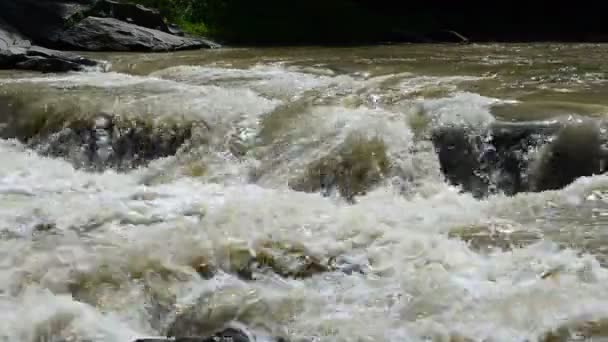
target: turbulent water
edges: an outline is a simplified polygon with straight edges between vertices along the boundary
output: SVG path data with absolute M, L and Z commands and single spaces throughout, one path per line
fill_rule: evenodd
M 197 316 L 199 328 L 210 333 L 236 321 L 264 342 L 280 335 L 292 341 L 608 341 L 608 231 L 608 177 L 600 175 L 580 178 L 561 190 L 511 195 L 495 194 L 481 200 L 447 183 L 441 173 L 438 158 L 428 137 L 429 131 L 446 124 L 484 126 L 497 120 L 512 121 L 590 118 L 601 120 L 608 112 L 608 45 L 473 45 L 469 46 L 394 46 L 363 48 L 228 49 L 155 55 L 125 54 L 91 55 L 108 62 L 106 69 L 60 75 L 19 72 L 0 72 L 0 113 L 3 139 L 0 147 L 0 341 L 130 341 L 143 336 L 165 336 L 184 317 Z M 106 119 L 129 131 L 136 143 L 109 143 Z M 339 169 L 347 162 L 366 170 L 345 180 Z M 271 267 L 245 270 L 252 259 Z M 83 120 L 98 125 L 89 130 L 77 128 Z M 94 155 L 85 151 L 94 143 Z

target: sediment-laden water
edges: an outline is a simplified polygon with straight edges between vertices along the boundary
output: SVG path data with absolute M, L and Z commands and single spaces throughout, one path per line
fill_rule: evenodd
M 604 120 L 608 111 L 608 45 L 508 45 L 434 46 L 414 45 L 359 48 L 227 49 L 166 54 L 134 54 L 90 55 L 108 61 L 108 69 L 59 75 L 3 71 L 0 75 L 0 260 L 0 341 L 131 341 L 141 337 L 207 335 L 235 323 L 261 341 L 423 341 L 608 341 L 608 177 L 592 173 L 571 181 L 558 170 L 604 170 Z M 497 124 L 544 127 L 582 124 L 580 130 L 543 136 L 543 141 L 508 150 L 484 175 L 447 177 L 434 133 L 463 128 L 469 136 Z M 455 167 L 468 163 L 469 154 L 447 153 Z M 504 160 L 516 158 L 520 168 L 513 172 Z M 585 165 L 589 158 L 598 158 L 598 165 Z M 470 160 L 487 160 L 484 153 Z

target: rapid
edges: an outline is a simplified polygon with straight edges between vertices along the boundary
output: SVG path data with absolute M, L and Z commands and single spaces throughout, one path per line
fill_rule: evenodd
M 228 324 L 238 325 L 260 341 L 409 341 L 458 342 L 471 341 L 608 341 L 608 177 L 601 175 L 581 177 L 560 189 L 510 194 L 497 191 L 481 197 L 445 180 L 430 132 L 450 124 L 478 128 L 498 122 L 593 120 L 600 128 L 608 112 L 608 45 L 515 44 L 511 45 L 413 45 L 358 48 L 318 48 L 226 49 L 159 54 L 91 54 L 87 57 L 108 61 L 103 69 L 61 74 L 0 71 L 0 341 L 91 341 L 128 342 L 147 336 L 210 334 Z

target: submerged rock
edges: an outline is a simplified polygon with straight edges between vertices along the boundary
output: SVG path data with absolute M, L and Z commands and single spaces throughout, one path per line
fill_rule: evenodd
M 253 291 L 243 289 L 243 291 L 223 289 L 202 295 L 195 303 L 178 311 L 173 322 L 169 325 L 166 336 L 179 340 L 185 337 L 196 337 L 204 341 L 223 341 L 222 338 L 231 338 L 235 341 L 255 341 L 262 336 L 264 341 L 283 342 L 287 341 L 282 337 L 276 336 L 269 330 L 275 318 L 266 302 L 262 300 L 256 299 Z M 259 324 L 254 322 L 264 322 Z
M 336 189 L 341 196 L 350 201 L 354 200 L 354 196 L 363 195 L 382 180 L 389 171 L 390 163 L 384 142 L 378 138 L 370 139 L 358 137 L 351 137 L 337 150 L 307 166 L 304 174 L 290 181 L 290 187 L 296 191 L 311 192 L 321 191 L 324 195 L 328 195 Z
M 552 122 L 505 123 L 497 122 L 486 128 L 478 129 L 466 127 L 443 127 L 434 131 L 432 137 L 439 159 L 441 170 L 450 184 L 461 186 L 464 191 L 471 192 L 477 197 L 483 197 L 489 194 L 502 192 L 508 195 L 513 195 L 521 192 L 553 190 L 565 187 L 580 177 L 604 173 L 608 156 L 605 151 L 597 122 L 566 123 Z
M 156 52 L 195 49 L 206 47 L 212 47 L 207 41 L 177 36 L 160 31 L 139 26 L 111 18 L 88 17 L 69 28 L 56 33 L 51 40 L 59 46 L 72 49 L 92 51 L 131 51 Z
M 319 257 L 315 256 L 302 244 L 281 242 L 268 241 L 259 244 L 252 253 L 246 250 L 233 250 L 231 257 L 231 265 L 239 276 L 248 280 L 256 279 L 254 273 L 263 273 L 269 271 L 287 278 L 307 278 L 320 273 L 331 271 L 332 267 L 327 262 L 323 262 Z
M 56 112 L 52 110 L 45 112 L 33 112 L 26 106 L 21 106 L 19 102 L 11 102 L 10 111 L 2 118 L 6 121 L 0 132 L 0 138 L 16 138 L 45 155 L 63 158 L 73 163 L 76 167 L 94 170 L 114 169 L 124 171 L 146 165 L 152 160 L 173 155 L 195 136 L 197 143 L 204 144 L 209 127 L 203 122 L 195 121 L 131 117 L 101 113 L 95 116 L 68 112 Z
M 134 341 L 135 342 L 252 342 L 256 340 L 250 336 L 245 332 L 239 329 L 230 327 L 224 329 L 209 336 L 201 337 L 175 337 L 159 338 L 155 337 L 151 338 L 141 338 Z M 287 342 L 286 338 L 278 337 L 271 340 L 266 339 L 263 341 L 274 342 Z
M 544 147 L 538 160 L 532 168 L 531 191 L 555 190 L 562 188 L 580 177 L 605 173 L 607 165 L 608 153 L 604 147 L 599 124 L 595 122 L 585 122 L 580 124 L 568 125 L 562 128 L 551 142 Z
M 202 337 L 187 337 L 165 338 L 144 338 L 135 340 L 135 342 L 248 342 L 252 341 L 245 333 L 237 329 L 232 328 L 228 328 L 210 336 Z

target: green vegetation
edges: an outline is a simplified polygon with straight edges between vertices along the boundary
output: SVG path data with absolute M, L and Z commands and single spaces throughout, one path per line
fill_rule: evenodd
M 582 6 L 571 6 L 567 12 L 560 6 L 547 6 L 542 2 L 521 7 L 506 1 L 494 3 L 490 6 L 483 6 L 475 2 L 415 1 L 386 0 L 382 1 L 360 0 L 308 0 L 302 1 L 272 0 L 121 0 L 127 2 L 133 2 L 159 9 L 168 20 L 179 25 L 188 32 L 210 36 L 215 39 L 232 44 L 264 45 L 275 44 L 325 44 L 374 43 L 384 41 L 408 41 L 421 42 L 444 41 L 459 41 L 454 35 L 446 32 L 454 30 L 475 41 L 526 41 L 530 40 L 575 41 L 604 41 L 608 39 L 600 7 L 589 4 Z M 563 25 L 567 21 L 574 25 Z
M 177 23 L 187 32 L 194 34 L 207 35 L 220 40 L 236 44 L 275 44 L 296 43 L 301 44 L 338 42 L 343 43 L 369 41 L 375 40 L 392 25 L 385 17 L 376 16 L 363 6 L 352 0 L 335 0 L 329 1 L 315 0 L 301 1 L 267 0 L 254 1 L 244 0 L 124 0 L 159 9 L 169 22 Z
M 147 7 L 158 9 L 161 13 L 169 22 L 177 24 L 186 32 L 196 35 L 206 35 L 210 33 L 205 23 L 206 19 L 205 14 L 208 14 L 213 4 L 219 1 L 193 0 L 123 0 L 126 2 L 138 3 Z

